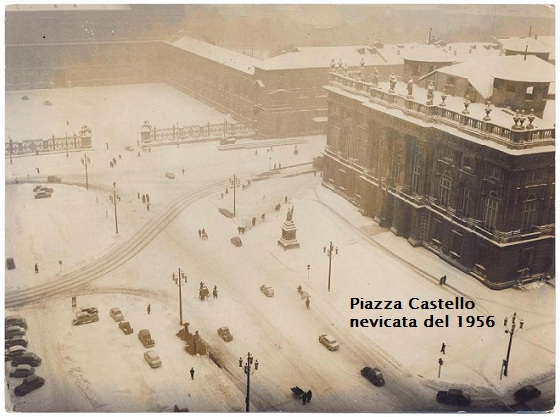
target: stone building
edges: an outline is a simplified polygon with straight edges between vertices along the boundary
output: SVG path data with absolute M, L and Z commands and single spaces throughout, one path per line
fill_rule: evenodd
M 546 121 L 534 115 L 520 115 L 515 112 L 414 86 L 411 93 L 407 84 L 397 81 L 393 87 L 384 80 L 376 88 L 370 83 L 339 73 L 332 73 L 328 90 L 329 118 L 323 184 L 355 204 L 363 214 L 373 217 L 380 225 L 405 238 L 414 246 L 423 246 L 451 264 L 478 279 L 491 288 L 498 289 L 539 278 L 554 268 L 554 178 L 555 132 L 554 121 Z M 495 86 L 499 95 L 506 85 Z

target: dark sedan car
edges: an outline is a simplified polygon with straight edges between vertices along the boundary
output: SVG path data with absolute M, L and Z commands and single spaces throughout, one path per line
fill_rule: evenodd
M 373 384 L 377 386 L 383 386 L 385 383 L 383 375 L 381 371 L 377 368 L 364 367 L 361 371 L 361 375 L 365 377 L 367 379 Z
M 27 364 L 35 367 L 40 365 L 42 361 L 40 357 L 34 353 L 32 352 L 24 352 L 19 356 L 15 357 L 11 362 L 12 366 L 17 366 L 20 364 Z
M 20 378 L 24 378 L 34 374 L 35 373 L 35 369 L 30 365 L 25 364 L 21 364 L 16 367 L 12 368 L 9 373 L 10 377 Z
M 534 386 L 532 385 L 527 385 L 516 391 L 514 395 L 515 400 L 520 403 L 532 400 L 539 397 L 541 395 L 541 391 Z
M 27 347 L 28 343 L 26 336 L 15 336 L 13 337 L 5 340 L 5 349 L 7 349 L 10 347 L 18 345 L 20 346 Z
M 36 375 L 32 375 L 25 378 L 22 383 L 15 388 L 14 392 L 16 396 L 23 396 L 43 386 L 45 382 L 45 379 Z
M 462 390 L 456 389 L 450 389 L 446 391 L 438 391 L 436 398 L 438 402 L 446 404 L 462 406 L 469 406 L 471 403 L 471 397 L 468 395 L 463 393 Z

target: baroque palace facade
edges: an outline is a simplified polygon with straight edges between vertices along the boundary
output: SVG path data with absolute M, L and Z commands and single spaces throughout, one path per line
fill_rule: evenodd
M 523 282 L 529 282 L 552 272 L 554 261 L 554 177 L 555 137 L 554 121 L 548 122 L 536 116 L 530 110 L 521 113 L 437 92 L 430 88 L 426 89 L 394 80 L 389 82 L 369 83 L 349 74 L 332 71 L 328 89 L 329 120 L 323 184 L 355 204 L 363 214 L 373 217 L 378 224 L 407 239 L 410 244 L 427 248 L 448 262 L 494 289 L 501 289 Z M 494 79 L 494 90 L 504 85 L 503 80 Z M 509 86 L 517 81 L 508 79 Z

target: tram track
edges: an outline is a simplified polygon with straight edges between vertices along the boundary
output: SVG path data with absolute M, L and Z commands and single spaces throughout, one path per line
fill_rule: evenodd
M 137 254 L 144 248 L 172 221 L 189 205 L 200 199 L 220 190 L 228 183 L 226 179 L 221 181 L 190 191 L 177 198 L 166 207 L 161 215 L 152 219 L 142 226 L 138 232 L 114 250 L 110 251 L 97 260 L 87 265 L 65 274 L 55 282 L 40 284 L 28 289 L 18 290 L 6 293 L 5 300 L 5 308 L 11 308 L 37 302 L 49 297 L 62 294 L 68 291 L 85 285 L 109 273 L 125 263 Z

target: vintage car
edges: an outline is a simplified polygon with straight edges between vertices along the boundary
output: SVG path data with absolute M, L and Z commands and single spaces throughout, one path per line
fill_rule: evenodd
M 79 325 L 91 323 L 99 321 L 99 318 L 97 314 L 92 314 L 85 312 L 81 312 L 77 313 L 76 317 L 72 322 L 73 325 Z
M 143 329 L 139 331 L 138 335 L 139 339 L 142 343 L 145 348 L 150 348 L 154 346 L 155 342 L 151 337 L 149 330 L 145 329 Z
M 34 374 L 29 376 L 24 379 L 22 383 L 15 388 L 14 392 L 16 396 L 23 396 L 43 386 L 45 382 L 45 379 Z
M 35 367 L 40 365 L 42 361 L 42 360 L 39 356 L 32 352 L 27 351 L 16 357 L 12 359 L 11 365 L 13 366 L 17 366 L 20 364 L 27 364 Z
M 367 379 L 373 384 L 377 386 L 383 386 L 385 383 L 384 378 L 382 372 L 377 368 L 365 367 L 360 371 L 362 376 L 363 376 Z
M 230 240 L 233 245 L 237 247 L 241 247 L 242 246 L 242 242 L 240 238 L 236 236 L 234 237 L 232 237 L 231 240 Z
M 169 171 L 165 173 L 165 176 L 169 179 L 175 179 L 175 174 L 173 172 L 169 172 Z
M 521 403 L 532 400 L 539 397 L 541 395 L 541 391 L 534 386 L 532 385 L 526 385 L 515 392 L 514 397 L 517 402 Z
M 118 308 L 112 308 L 110 311 L 110 316 L 117 322 L 123 321 L 124 319 L 124 317 L 120 309 Z
M 47 182 L 50 183 L 59 183 L 63 180 L 59 177 L 57 176 L 48 176 L 47 178 Z
M 462 406 L 469 406 L 471 403 L 471 397 L 468 395 L 463 393 L 463 391 L 458 389 L 449 389 L 446 391 L 438 391 L 436 398 L 438 402 L 446 404 Z
M 118 325 L 119 327 L 125 335 L 132 334 L 133 332 L 133 330 L 129 322 L 127 321 L 120 321 Z
M 233 340 L 233 336 L 232 336 L 230 331 L 229 328 L 224 326 L 218 329 L 218 334 L 224 341 L 228 342 L 232 340 Z
M 144 352 L 144 358 L 146 362 L 150 365 L 151 368 L 154 368 L 161 367 L 162 363 L 161 360 L 156 352 L 152 350 Z
M 328 334 L 324 334 L 320 336 L 319 337 L 319 342 L 324 345 L 327 349 L 331 351 L 335 351 L 339 349 L 339 344 L 334 337 Z
M 274 295 L 274 290 L 271 286 L 265 285 L 261 285 L 260 287 L 260 291 L 265 295 L 268 297 L 273 297 Z
M 24 378 L 29 376 L 35 373 L 35 369 L 31 365 L 25 364 L 21 364 L 12 368 L 9 373 L 10 377 L 20 378 Z

